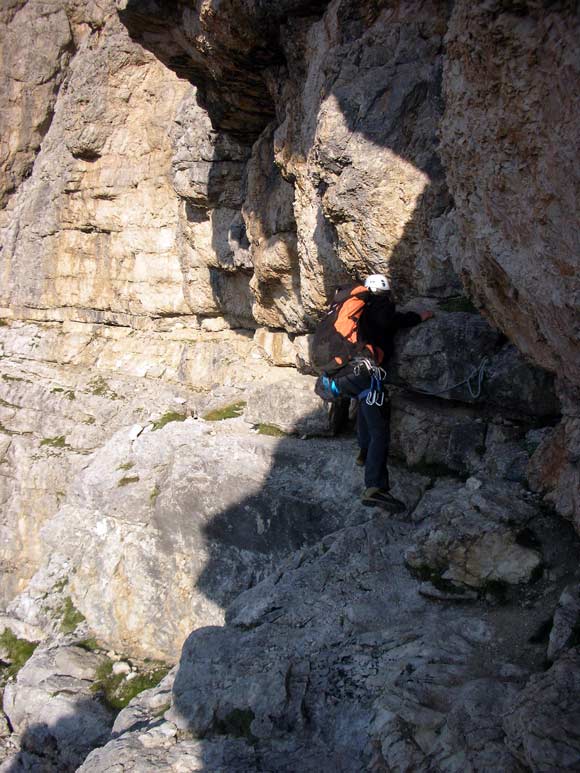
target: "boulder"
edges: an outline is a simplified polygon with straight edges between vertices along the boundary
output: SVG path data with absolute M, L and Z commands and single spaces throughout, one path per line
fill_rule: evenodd
M 57 646 L 37 650 L 18 673 L 16 681 L 8 683 L 5 689 L 3 707 L 15 732 L 21 736 L 22 749 L 29 754 L 39 756 L 46 768 L 68 771 L 74 771 L 92 749 L 108 741 L 113 721 L 113 712 L 103 705 L 91 689 L 99 668 L 108 661 L 105 657 L 74 646 Z M 26 754 L 15 769 L 26 771 Z
M 244 413 L 244 420 L 256 426 L 271 425 L 286 433 L 314 436 L 334 435 L 339 424 L 341 415 L 344 419 L 344 412 L 339 404 L 324 403 L 314 392 L 315 377 L 295 374 L 289 378 L 281 380 L 273 384 L 257 388 L 249 395 Z
M 416 544 L 406 552 L 407 566 L 424 579 L 436 580 L 441 583 L 456 583 L 482 589 L 494 583 L 520 584 L 531 581 L 542 565 L 542 557 L 537 548 L 529 547 L 530 537 L 525 528 L 540 511 L 537 506 L 526 499 L 524 490 L 516 484 L 489 482 L 484 484 L 471 477 L 464 486 L 444 485 L 444 494 L 437 487 L 426 493 L 415 514 L 415 519 L 427 521 L 418 534 Z
M 549 661 L 554 663 L 568 648 L 580 645 L 580 585 L 571 585 L 565 589 L 561 596 L 554 614 L 553 623 L 549 639 L 547 655 Z
M 537 773 L 549 773 L 553 771 L 576 770 L 580 769 L 580 738 L 578 730 L 580 726 L 580 653 L 576 647 L 562 655 L 547 672 L 534 675 L 506 709 L 503 722 L 508 750 L 528 768 Z

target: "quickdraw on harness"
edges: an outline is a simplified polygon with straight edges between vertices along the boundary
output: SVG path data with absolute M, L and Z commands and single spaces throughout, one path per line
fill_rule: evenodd
M 371 377 L 371 382 L 368 388 L 359 393 L 357 398 L 360 402 L 364 399 L 367 404 L 381 406 L 384 404 L 385 395 L 384 390 L 384 381 L 386 377 L 386 371 L 367 358 L 357 360 L 354 366 L 354 372 L 355 376 L 359 376 L 363 365 Z

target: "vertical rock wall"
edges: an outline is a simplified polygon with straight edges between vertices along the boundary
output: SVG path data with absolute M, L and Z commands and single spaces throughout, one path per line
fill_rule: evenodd
M 452 259 L 484 311 L 526 355 L 575 384 L 580 381 L 580 359 L 578 355 L 580 288 L 578 277 L 580 245 L 577 226 L 580 183 L 577 160 L 580 147 L 578 116 L 580 109 L 580 64 L 578 53 L 580 22 L 574 3 L 483 3 L 456 2 L 447 35 L 444 84 L 446 109 L 442 127 L 442 153 L 448 182 L 456 204 L 454 222 L 458 237 Z
M 100 27 L 83 35 L 66 73 L 42 147 L 35 159 L 31 175 L 8 202 L 4 217 L 1 303 L 27 315 L 27 309 L 46 310 L 52 319 L 61 310 L 97 310 L 135 314 L 185 312 L 177 238 L 178 205 L 168 175 L 172 151 L 166 129 L 189 86 L 131 42 L 110 6 Z M 72 45 L 74 19 L 65 5 L 56 16 Z M 16 36 L 21 15 L 34 13 L 35 3 L 29 3 L 16 15 L 7 30 Z M 40 39 L 38 56 L 43 60 L 55 53 Z M 28 56 L 16 48 L 12 54 L 15 65 Z M 46 36 L 53 42 L 55 33 L 52 29 Z
M 166 718 L 168 685 L 131 708 L 114 732 L 129 731 L 86 762 L 89 771 L 144 764 L 253 770 L 339 767 L 479 769 L 563 767 L 578 753 L 576 736 L 559 739 L 560 726 L 577 727 L 576 662 L 565 650 L 575 644 L 575 605 L 557 609 L 550 644 L 551 672 L 533 682 L 546 654 L 536 628 L 554 611 L 563 586 L 577 579 L 578 562 L 570 529 L 541 508 L 528 486 L 580 526 L 577 229 L 578 14 L 574 2 L 389 0 L 152 0 L 7 0 L 0 11 L 2 54 L 0 101 L 0 600 L 16 616 L 68 645 L 88 635 L 131 655 L 175 658 L 189 629 L 217 625 L 189 637 Z M 330 422 L 313 400 L 310 379 L 287 367 L 307 362 L 307 336 L 338 282 L 378 271 L 389 273 L 398 301 L 437 311 L 434 320 L 400 336 L 388 371 L 392 389 L 392 449 L 394 493 L 407 504 L 406 522 L 372 520 L 355 504 L 361 480 L 349 438 L 319 441 L 302 436 Z M 25 734 L 39 718 L 69 715 L 76 698 L 55 713 L 54 660 L 40 651 L 5 703 L 15 729 Z M 29 766 L 66 752 L 70 725 L 44 734 L 23 736 Z M 43 708 L 26 713 L 28 681 L 39 667 L 49 675 L 36 694 Z M 529 733 L 528 703 L 559 721 Z M 194 420 L 235 399 L 230 423 Z M 257 435 L 278 428 L 299 434 L 279 440 Z M 252 589 L 231 606 L 224 628 L 224 607 L 247 587 Z M 205 737 L 200 741 L 183 740 L 183 729 Z
M 380 270 L 390 274 L 400 301 L 417 295 L 444 298 L 462 292 L 460 280 L 483 314 L 533 361 L 559 375 L 566 424 L 538 452 L 534 464 L 551 468 L 540 486 L 567 516 L 576 509 L 566 492 L 569 480 L 580 485 L 576 451 L 570 442 L 578 416 L 578 399 L 566 397 L 578 382 L 578 181 L 574 163 L 578 150 L 578 14 L 573 3 L 436 3 L 422 2 L 388 3 L 333 1 L 323 8 L 278 2 L 266 20 L 259 4 L 230 2 L 226 11 L 239 25 L 216 23 L 225 9 L 206 2 L 198 16 L 192 16 L 185 1 L 168 13 L 153 11 L 145 18 L 134 2 L 123 0 L 121 15 L 131 34 L 173 67 L 175 63 L 198 84 L 215 127 L 247 137 L 275 111 L 276 118 L 261 137 L 248 171 L 250 183 L 243 211 L 253 265 L 254 317 L 264 324 L 299 331 L 310 328 L 335 284 L 351 276 Z M 267 210 L 280 211 L 277 196 L 263 196 L 280 174 L 278 186 L 293 203 L 295 225 L 277 224 Z M 258 157 L 263 162 L 272 135 L 274 168 L 255 170 Z M 248 74 L 248 86 L 232 78 L 232 62 Z M 541 461 L 545 448 L 552 461 Z M 255 179 L 270 181 L 257 188 Z

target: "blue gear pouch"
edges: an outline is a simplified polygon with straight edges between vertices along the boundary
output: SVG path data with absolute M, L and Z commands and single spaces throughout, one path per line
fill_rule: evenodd
M 334 402 L 344 397 L 341 393 L 339 388 L 334 378 L 331 377 L 326 374 L 322 374 L 317 380 L 315 384 L 315 393 L 325 401 L 330 402 Z

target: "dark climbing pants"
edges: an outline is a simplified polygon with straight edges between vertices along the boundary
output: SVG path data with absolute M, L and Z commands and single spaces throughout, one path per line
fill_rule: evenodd
M 389 490 L 389 484 L 387 464 L 390 436 L 390 405 L 386 400 L 382 406 L 370 405 L 363 399 L 358 404 L 357 430 L 359 446 L 366 454 L 364 477 L 366 488 L 375 487 Z

